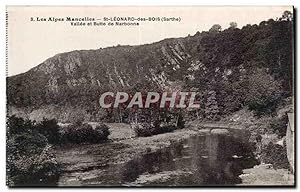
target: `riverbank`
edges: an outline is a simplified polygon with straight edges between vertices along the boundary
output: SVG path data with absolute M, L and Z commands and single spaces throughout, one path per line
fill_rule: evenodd
M 248 159 L 253 157 L 247 146 L 237 138 L 243 138 L 248 136 L 244 130 L 231 128 L 207 126 L 207 128 L 199 125 L 191 124 L 187 128 L 168 133 L 161 134 L 148 137 L 132 137 L 130 126 L 125 124 L 110 124 L 111 131 L 110 142 L 101 144 L 72 145 L 55 148 L 55 152 L 58 162 L 63 166 L 63 173 L 60 178 L 58 184 L 61 186 L 91 186 L 95 185 L 99 186 L 139 186 L 168 185 L 172 186 L 181 185 L 209 185 L 220 184 L 233 185 L 240 182 L 238 175 L 242 173 L 242 167 L 245 166 L 249 168 L 255 164 Z
M 242 179 L 242 183 L 239 185 L 243 185 L 247 186 L 252 185 L 258 186 L 263 185 L 284 186 L 282 185 L 289 186 L 293 186 L 294 184 L 294 175 L 290 173 L 290 171 L 286 169 L 274 169 L 274 167 L 270 164 L 262 164 L 255 166 L 252 168 L 243 170 L 243 175 L 242 173 L 239 177 Z
M 113 124 L 114 129 L 111 130 L 111 139 L 114 139 L 108 143 L 98 144 L 72 145 L 55 148 L 55 152 L 58 162 L 63 166 L 64 172 L 60 178 L 59 185 L 84 185 L 84 183 L 92 183 L 89 181 L 95 179 L 100 180 L 99 175 L 103 174 L 104 177 L 108 177 L 118 174 L 114 171 L 109 172 L 109 167 L 115 167 L 115 165 L 119 165 L 120 167 L 131 160 L 136 156 L 156 151 L 169 146 L 174 142 L 179 142 L 183 139 L 188 138 L 194 135 L 203 134 L 209 130 L 196 131 L 187 129 L 177 130 L 171 133 L 167 133 L 148 137 L 144 137 L 130 138 L 130 127 L 125 125 L 121 132 L 118 125 Z M 106 181 L 103 177 L 102 183 Z M 110 183 L 114 185 L 119 183 Z

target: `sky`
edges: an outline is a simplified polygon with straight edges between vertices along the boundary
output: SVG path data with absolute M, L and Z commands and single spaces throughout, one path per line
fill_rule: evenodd
M 226 7 L 216 7 L 212 6 L 200 7 L 126 7 L 117 6 L 115 7 L 101 6 L 70 7 L 64 6 L 58 7 L 16 6 L 18 7 L 7 6 L 8 18 L 8 26 L 7 30 L 8 38 L 8 76 L 23 73 L 40 64 L 47 59 L 59 53 L 77 50 L 84 50 L 104 48 L 110 46 L 119 45 L 137 45 L 155 42 L 168 38 L 180 37 L 184 37 L 188 35 L 193 35 L 198 31 L 208 31 L 213 24 L 220 24 L 224 30 L 229 27 L 229 23 L 233 21 L 237 23 L 239 28 L 247 24 L 257 24 L 264 20 L 272 18 L 280 17 L 285 10 L 293 11 L 291 6 L 245 7 L 238 7 L 234 6 Z M 56 17 L 56 18 L 77 17 L 87 17 L 99 19 L 103 20 L 103 17 L 171 17 L 180 18 L 180 22 L 140 22 L 140 26 L 71 26 L 70 22 L 50 22 L 36 21 L 37 17 L 42 18 Z M 32 17 L 35 21 L 30 21 Z

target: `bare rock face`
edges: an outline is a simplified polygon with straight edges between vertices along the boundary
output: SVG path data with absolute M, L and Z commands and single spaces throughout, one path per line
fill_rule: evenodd
M 184 82 L 188 73 L 187 69 L 190 68 L 192 63 L 198 63 L 199 59 L 192 48 L 190 40 L 186 38 L 179 38 L 177 39 L 167 39 L 156 43 L 137 46 L 119 46 L 93 50 L 81 50 L 58 54 L 52 57 L 25 73 L 7 78 L 7 85 L 8 105 L 18 108 L 25 108 L 36 109 L 50 105 L 63 106 L 77 106 L 89 111 L 96 111 L 94 109 L 100 94 L 106 91 L 127 91 L 146 89 L 159 91 L 163 90 L 174 82 Z M 197 38 L 195 35 L 194 40 L 198 44 Z
M 78 96 L 77 92 L 84 92 L 91 91 L 100 92 L 108 88 L 129 89 L 135 87 L 137 83 L 150 84 L 156 88 L 162 88 L 168 85 L 168 81 L 177 80 L 183 80 L 183 75 L 178 76 L 181 72 L 180 68 L 189 63 L 188 59 L 190 56 L 183 43 L 179 43 L 178 39 L 172 39 L 149 45 L 137 46 L 121 46 L 95 50 L 74 51 L 66 53 L 58 54 L 25 73 L 8 78 L 8 90 L 9 104 L 20 107 L 37 105 L 48 102 L 44 101 L 49 97 L 60 102 L 65 99 L 66 95 Z M 38 96 L 31 90 L 41 89 L 38 93 L 44 99 L 39 100 Z M 174 70 L 177 71 L 176 77 L 172 77 Z M 28 91 L 24 93 L 25 86 Z
M 135 46 L 120 46 L 94 50 L 84 50 L 58 54 L 48 59 L 36 67 L 25 73 L 7 78 L 7 84 L 8 106 L 19 109 L 26 108 L 30 110 L 45 109 L 49 106 L 57 106 L 59 112 L 64 108 L 77 107 L 93 113 L 97 111 L 97 107 L 99 96 L 102 92 L 118 90 L 119 91 L 131 91 L 145 88 L 159 91 L 170 85 L 173 81 L 184 81 L 186 70 L 190 66 L 191 60 L 191 54 L 186 45 L 187 41 L 183 39 L 169 39 L 156 43 L 147 45 Z M 13 112 L 9 110 L 10 115 Z

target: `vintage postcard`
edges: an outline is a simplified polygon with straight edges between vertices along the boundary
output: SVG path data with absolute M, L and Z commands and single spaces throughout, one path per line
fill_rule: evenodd
M 7 6 L 6 21 L 7 47 L 7 185 L 11 187 L 39 186 L 45 187 L 188 187 L 295 186 L 295 148 L 294 121 L 295 113 L 294 98 L 295 94 L 294 47 L 294 6 L 288 6 L 192 6 Z

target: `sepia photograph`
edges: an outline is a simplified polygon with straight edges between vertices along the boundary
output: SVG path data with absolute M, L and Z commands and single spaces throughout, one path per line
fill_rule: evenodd
M 218 187 L 296 187 L 295 162 L 295 82 L 295 10 L 293 6 L 68 6 L 18 6 L 8 5 L 6 11 L 6 183 L 9 188 L 22 187 Z

